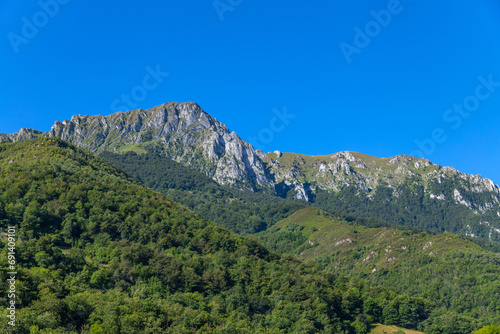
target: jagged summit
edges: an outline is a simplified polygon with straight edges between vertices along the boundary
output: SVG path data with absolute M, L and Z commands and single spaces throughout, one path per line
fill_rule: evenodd
M 0 142 L 13 142 L 32 139 L 43 136 L 43 132 L 34 129 L 28 128 L 21 128 L 19 131 L 12 134 L 6 134 L 0 133 Z
M 162 138 L 168 136 L 169 138 L 210 128 L 214 131 L 229 133 L 227 127 L 203 111 L 197 103 L 168 103 L 146 110 L 140 109 L 123 112 L 119 112 L 106 116 L 99 115 L 95 116 L 88 115 L 84 116 L 76 115 L 69 120 L 54 123 L 48 136 L 57 136 L 92 151 L 115 150 L 124 145 L 134 145 Z
M 256 187 L 273 188 L 273 184 L 265 177 L 264 166 L 251 145 L 245 142 L 233 132 L 231 133 L 227 127 L 205 112 L 197 103 L 189 102 L 185 103 L 168 103 L 146 110 L 139 109 L 125 112 L 119 112 L 106 116 L 73 116 L 71 120 L 55 123 L 47 136 L 56 136 L 80 146 L 95 152 L 106 150 L 117 152 L 122 152 L 127 150 L 144 151 L 153 151 L 165 154 L 172 159 L 198 169 L 222 184 L 228 184 L 243 188 L 252 189 Z
M 17 133 L 10 135 L 0 134 L 0 141 L 13 141 L 31 139 L 37 136 L 57 137 L 94 152 L 100 152 L 106 150 L 114 152 L 123 152 L 127 151 L 146 152 L 151 151 L 164 154 L 177 161 L 201 171 L 221 184 L 227 184 L 246 189 L 265 188 L 273 190 L 275 185 L 265 176 L 264 165 L 251 145 L 242 140 L 235 132 L 230 132 L 226 125 L 219 122 L 207 113 L 196 103 L 190 102 L 182 103 L 170 102 L 146 110 L 140 109 L 114 113 L 107 116 L 97 115 L 75 115 L 70 120 L 56 121 L 48 133 L 23 129 Z

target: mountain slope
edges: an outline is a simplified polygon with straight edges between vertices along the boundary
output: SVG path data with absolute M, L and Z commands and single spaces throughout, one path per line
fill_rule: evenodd
M 362 324 L 356 318 L 362 311 L 362 298 L 361 309 L 350 309 L 342 303 L 345 291 L 334 286 L 334 277 L 292 258 L 273 253 L 251 239 L 236 235 L 205 220 L 161 195 L 142 186 L 139 182 L 102 160 L 57 138 L 44 138 L 14 143 L 0 143 L 0 229 L 5 232 L 8 226 L 14 226 L 16 231 L 16 333 L 256 333 L 338 333 L 342 331 L 352 333 Z M 3 316 L 8 315 L 7 283 L 9 268 L 4 260 L 1 267 L 0 300 Z M 8 239 L 2 234 L 0 241 L 3 260 L 8 256 Z M 13 329 L 4 320 L 0 325 L 0 331 L 6 333 Z
M 214 222 L 225 228 L 240 234 L 251 234 L 262 231 L 296 211 L 305 207 L 308 204 L 297 200 L 287 200 L 261 192 L 257 193 L 245 190 L 240 190 L 220 185 L 207 176 L 193 169 L 189 168 L 166 157 L 155 153 L 149 153 L 137 154 L 133 152 L 118 154 L 106 151 L 100 153 L 100 157 L 137 178 L 146 186 L 162 193 L 174 201 L 182 204 L 194 211 L 204 218 Z
M 301 259 L 313 261 L 327 270 L 351 277 L 355 276 L 376 285 L 395 288 L 401 293 L 406 293 L 412 296 L 425 298 L 436 302 L 437 307 L 423 326 L 425 333 L 442 333 L 436 330 L 444 330 L 442 320 L 456 314 L 457 321 L 462 317 L 475 319 L 481 325 L 500 323 L 500 305 L 498 297 L 500 293 L 500 256 L 486 251 L 467 241 L 446 233 L 433 236 L 423 233 L 419 234 L 387 228 L 367 228 L 356 224 L 343 221 L 312 208 L 306 208 L 292 215 L 268 230 L 256 235 L 257 239 L 270 248 L 285 254 L 291 254 Z M 405 323 L 392 322 L 405 327 Z
M 284 197 L 306 200 L 324 209 L 342 211 L 358 217 L 370 217 L 384 220 L 391 223 L 416 227 L 441 233 L 445 231 L 474 238 L 478 244 L 495 243 L 500 245 L 500 188 L 491 181 L 476 175 L 463 174 L 450 167 L 442 167 L 425 160 L 402 155 L 391 158 L 378 158 L 354 152 L 344 152 L 323 156 L 312 156 L 278 152 L 265 154 L 254 150 L 250 144 L 242 140 L 225 126 L 206 113 L 196 103 L 169 103 L 150 109 L 121 112 L 106 116 L 73 116 L 71 120 L 56 122 L 47 134 L 26 128 L 12 135 L 0 134 L 0 141 L 17 141 L 43 136 L 58 137 L 95 152 L 110 151 L 114 153 L 124 153 L 129 151 L 160 154 L 198 171 L 211 178 L 220 184 L 253 191 L 260 191 Z
M 391 158 L 377 158 L 354 152 L 342 152 L 326 156 L 311 156 L 289 153 L 272 153 L 265 155 L 259 152 L 271 175 L 275 176 L 276 188 L 301 195 L 322 208 L 342 211 L 358 216 L 378 218 L 392 223 L 422 228 L 438 232 L 448 232 L 500 243 L 500 188 L 490 180 L 482 178 L 478 175 L 470 175 L 459 172 L 453 168 L 436 165 L 429 161 L 408 156 L 398 156 Z

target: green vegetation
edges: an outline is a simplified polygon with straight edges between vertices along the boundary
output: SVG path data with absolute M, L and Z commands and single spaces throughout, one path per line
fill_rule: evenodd
M 467 317 L 480 317 L 486 324 L 488 319 L 497 319 L 497 312 L 484 311 L 496 303 L 489 298 L 478 303 L 477 296 L 484 292 L 494 297 L 495 285 L 488 286 L 489 275 L 481 277 L 481 286 L 475 286 L 470 277 L 483 270 L 490 260 L 497 266 L 498 258 L 465 241 L 449 234 L 432 235 L 408 225 L 404 231 L 398 223 L 391 224 L 372 218 L 361 218 L 331 210 L 318 216 L 318 209 L 310 208 L 299 211 L 272 227 L 280 216 L 286 216 L 300 209 L 300 205 L 274 215 L 265 224 L 253 225 L 248 217 L 259 217 L 260 222 L 270 211 L 269 205 L 261 211 L 256 210 L 267 203 L 290 205 L 299 203 L 291 201 L 279 201 L 265 194 L 240 191 L 218 185 L 206 176 L 166 158 L 153 154 L 137 155 L 131 152 L 123 155 L 103 153 L 105 159 L 136 176 L 145 184 L 190 207 L 201 215 L 237 232 L 251 233 L 265 229 L 257 238 L 270 248 L 281 253 L 294 255 L 301 259 L 314 261 L 320 267 L 346 277 L 349 282 L 354 278 L 365 280 L 371 285 L 377 285 L 426 300 L 426 309 L 438 297 L 438 303 L 432 307 L 433 315 L 439 320 L 457 310 L 457 319 L 463 319 L 474 327 L 476 323 Z M 382 315 L 378 317 L 371 316 L 371 320 L 404 325 L 410 328 L 424 327 L 430 330 L 444 325 L 437 320 L 433 323 L 429 320 L 424 325 L 419 317 L 410 322 L 387 318 Z M 477 255 L 481 260 L 486 253 L 487 259 L 479 261 L 476 257 L 460 262 L 453 273 L 448 273 L 447 260 L 463 257 L 462 250 L 467 256 Z M 331 246 L 347 235 L 356 245 L 344 244 L 340 251 Z M 372 252 L 376 250 L 378 262 L 366 261 L 362 265 L 358 264 Z M 383 310 L 392 298 L 381 298 L 377 304 Z M 389 261 L 384 257 L 385 247 L 396 255 Z M 373 241 L 381 242 L 375 237 L 386 234 L 388 239 L 377 245 Z M 431 240 L 434 245 L 426 252 L 416 250 L 423 248 Z M 439 288 L 441 274 L 445 277 L 445 288 Z M 358 200 L 347 196 L 342 201 L 349 203 Z M 383 210 L 387 208 L 375 198 L 374 202 Z M 360 299 L 366 299 L 368 292 L 360 292 Z M 475 305 L 470 307 L 458 307 L 460 303 Z M 468 270 L 470 262 L 474 262 L 472 272 Z M 459 275 L 460 281 L 454 282 L 454 275 Z M 412 274 L 422 278 L 414 281 Z M 421 263 L 431 262 L 421 269 Z M 426 287 L 427 279 L 434 283 Z M 464 288 L 471 292 L 464 295 Z M 225 216 L 218 212 L 230 212 Z M 340 223 L 332 226 L 332 220 Z M 402 252 L 401 247 L 406 247 L 407 251 Z M 458 333 L 465 329 L 459 326 Z M 376 266 L 378 271 L 371 273 Z M 403 276 L 404 281 L 398 281 Z M 458 320 L 453 323 L 461 324 Z
M 205 216 L 218 216 L 219 224 L 244 233 L 261 232 L 255 237 L 284 256 L 271 251 L 255 240 L 237 235 L 170 201 L 165 195 L 146 188 L 136 179 L 101 159 L 56 138 L 42 138 L 20 142 L 0 144 L 0 231 L 5 232 L 8 226 L 16 226 L 16 258 L 16 333 L 325 333 L 366 334 L 377 329 L 376 323 L 421 330 L 430 334 L 463 334 L 500 321 L 500 260 L 498 256 L 450 234 L 432 235 L 388 228 L 376 219 L 355 219 L 348 215 L 328 213 L 301 203 L 222 187 L 203 175 L 157 155 L 128 152 L 120 156 L 104 153 L 105 157 L 125 167 L 144 182 L 174 198 L 180 198 Z M 0 315 L 6 319 L 8 267 L 5 260 L 0 266 Z M 6 259 L 9 251 L 6 237 L 0 237 L 1 258 Z M 481 328 L 478 333 L 494 333 L 495 326 Z M 11 329 L 6 321 L 0 323 L 0 333 Z
M 410 231 L 404 231 L 386 228 L 367 228 L 355 222 L 348 222 L 314 208 L 306 208 L 294 214 L 268 230 L 258 234 L 256 238 L 271 249 L 306 260 L 312 261 L 326 270 L 335 273 L 348 280 L 355 278 L 360 279 L 370 285 L 394 289 L 398 293 L 435 302 L 428 320 L 422 323 L 402 317 L 401 306 L 395 300 L 384 306 L 381 319 L 386 324 L 392 324 L 408 328 L 418 328 L 426 333 L 469 333 L 483 324 L 500 323 L 500 256 L 486 251 L 462 238 L 447 233 L 432 235 L 426 233 L 414 234 Z M 394 311 L 389 310 L 390 305 L 394 306 Z
M 500 334 L 500 326 L 488 325 L 490 326 L 486 326 L 475 332 L 473 333 L 476 334 Z
M 332 211 L 340 211 L 356 217 L 369 217 L 379 219 L 395 225 L 405 226 L 429 231 L 435 233 L 441 233 L 446 232 L 463 235 L 467 233 L 474 234 L 474 238 L 470 237 L 469 240 L 493 252 L 500 252 L 500 234 L 491 232 L 491 228 L 483 224 L 482 220 L 498 221 L 491 213 L 480 217 L 466 207 L 449 201 L 431 200 L 424 195 L 424 187 L 416 183 L 407 182 L 393 189 L 389 187 L 381 185 L 373 195 L 369 197 L 355 187 L 347 187 L 336 193 L 329 193 L 319 189 L 313 199 L 315 205 L 325 210 Z M 447 189 L 443 192 L 448 199 L 453 197 L 454 181 L 449 179 L 440 184 L 440 189 Z M 470 198 L 473 202 L 472 196 L 480 196 L 480 194 L 472 194 Z
M 103 152 L 100 156 L 107 161 L 137 178 L 148 187 L 164 194 L 173 201 L 180 203 L 199 214 L 203 217 L 235 232 L 241 234 L 252 234 L 266 229 L 294 212 L 308 206 L 305 202 L 285 200 L 271 195 L 241 190 L 219 185 L 210 178 L 199 172 L 158 154 L 152 153 L 138 155 L 132 152 L 124 154 L 116 154 L 109 152 Z
M 271 153 L 264 159 L 272 173 L 285 176 L 287 171 L 293 171 L 294 178 L 303 183 L 310 202 L 326 211 L 340 211 L 356 217 L 368 217 L 382 220 L 388 223 L 441 233 L 446 232 L 466 236 L 473 242 L 491 251 L 500 252 L 500 219 L 497 212 L 497 193 L 475 183 L 465 176 L 451 170 L 441 171 L 445 176 L 435 173 L 440 167 L 436 165 L 426 165 L 427 161 L 407 156 L 399 156 L 392 159 L 374 157 L 354 152 L 347 152 L 351 157 L 338 159 L 334 155 L 324 156 L 312 156 L 284 152 L 279 158 L 275 153 Z M 294 187 L 285 187 L 278 195 L 285 198 L 296 196 Z M 457 195 L 462 202 L 457 204 Z
M 291 257 L 272 253 L 255 241 L 232 233 L 167 200 L 164 195 L 145 188 L 136 181 L 99 158 L 58 139 L 46 138 L 15 143 L 0 144 L 0 228 L 3 232 L 10 226 L 16 226 L 16 272 L 16 333 L 312 333 L 365 333 L 371 316 L 363 312 L 373 304 L 365 304 L 361 294 L 377 291 L 348 283 L 334 285 L 335 276 Z M 7 293 L 7 241 L 4 237 L 0 242 L 2 253 L 0 299 L 2 317 L 6 319 Z M 397 294 L 376 294 L 387 301 L 395 299 Z M 11 329 L 4 320 L 0 325 L 0 332 L 6 333 Z
M 137 145 L 125 145 L 121 146 L 118 150 L 119 153 L 134 152 L 137 154 L 144 154 L 148 152 L 148 151 L 141 146 L 144 146 L 139 144 Z

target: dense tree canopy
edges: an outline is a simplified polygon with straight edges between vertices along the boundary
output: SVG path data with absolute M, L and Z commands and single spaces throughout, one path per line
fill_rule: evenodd
M 325 261 L 305 263 L 289 255 L 279 255 L 252 239 L 235 234 L 170 201 L 164 195 L 146 188 L 136 179 L 85 151 L 55 138 L 44 138 L 25 142 L 0 144 L 0 232 L 6 232 L 9 226 L 16 226 L 16 332 L 21 333 L 321 333 L 367 334 L 374 322 L 426 329 L 426 333 L 468 333 L 494 321 L 478 321 L 461 310 L 446 312 L 440 299 L 414 292 L 415 286 L 402 286 L 390 275 L 386 276 L 393 287 L 359 278 L 356 272 L 342 276 Z M 208 216 L 219 217 L 220 224 L 240 232 L 252 233 L 271 226 L 304 206 L 300 203 L 224 188 L 200 176 L 179 178 L 184 172 L 174 171 L 179 167 L 172 163 L 173 169 L 162 169 L 163 177 L 155 187 L 171 196 L 200 202 L 191 206 Z M 471 292 L 455 302 L 464 306 L 480 297 L 476 293 L 498 294 L 497 286 L 493 283 L 488 291 L 471 289 L 472 285 L 494 278 L 496 262 L 486 266 L 493 259 L 479 254 L 465 254 L 471 275 L 456 288 L 464 287 Z M 0 239 L 1 254 L 0 313 L 6 319 L 8 303 L 8 240 L 3 233 Z M 306 241 L 301 226 L 293 226 L 271 246 L 284 253 L 296 250 Z M 436 261 L 432 279 L 454 271 Z M 0 332 L 7 332 L 13 329 L 5 322 L 0 322 Z M 484 313 L 486 307 L 500 309 L 495 303 L 472 310 Z M 158 174 L 140 178 L 145 183 L 153 182 Z M 376 225 L 381 222 L 367 219 L 361 222 Z M 486 270 L 482 275 L 476 275 L 480 267 Z M 416 259 L 407 266 L 417 265 L 420 260 Z M 466 270 L 458 265 L 456 270 Z
M 255 241 L 232 233 L 167 200 L 164 195 L 145 188 L 122 172 L 84 151 L 57 139 L 41 139 L 12 144 L 0 144 L 0 230 L 5 231 L 9 225 L 17 229 L 16 328 L 18 333 L 207 333 L 354 333 L 357 316 L 363 312 L 363 303 L 358 294 L 351 297 L 347 287 L 336 287 L 334 276 L 290 257 L 272 253 Z M 9 270 L 4 260 L 1 269 L 0 304 L 4 318 L 7 313 L 6 277 Z M 8 240 L 1 238 L 2 258 L 7 259 Z M 12 328 L 5 322 L 0 322 L 0 331 L 6 332 Z
M 101 157 L 120 169 L 124 170 L 140 180 L 148 187 L 164 194 L 174 201 L 182 204 L 201 215 L 201 216 L 235 232 L 241 234 L 250 234 L 262 231 L 273 225 L 278 221 L 307 205 L 306 203 L 295 200 L 285 200 L 263 192 L 253 192 L 246 190 L 240 190 L 220 185 L 205 175 L 193 169 L 184 166 L 166 157 L 155 153 L 139 154 L 128 152 L 124 154 L 117 154 L 109 152 L 102 152 Z

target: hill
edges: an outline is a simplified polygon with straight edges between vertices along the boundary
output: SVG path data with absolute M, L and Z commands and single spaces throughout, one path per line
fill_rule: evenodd
M 0 229 L 5 232 L 15 230 L 16 243 L 11 264 L 15 270 L 15 333 L 22 333 L 319 333 L 366 333 L 368 316 L 364 314 L 363 299 L 349 290 L 349 285 L 336 285 L 334 276 L 289 256 L 281 256 L 270 251 L 253 240 L 232 233 L 200 217 L 183 207 L 170 201 L 163 195 L 143 187 L 139 182 L 102 160 L 81 149 L 56 138 L 42 138 L 14 143 L 0 143 Z M 7 278 L 12 270 L 4 260 L 1 269 L 0 302 L 5 320 L 9 303 Z M 4 237 L 0 239 L 3 260 L 9 256 L 9 239 Z M 387 301 L 398 295 L 367 289 Z M 12 332 L 12 328 L 4 320 L 0 325 L 2 333 Z
M 500 244 L 500 188 L 490 180 L 482 178 L 478 175 L 463 174 L 451 167 L 442 167 L 427 160 L 402 155 L 390 158 L 378 158 L 355 152 L 342 152 L 326 156 L 311 156 L 281 152 L 260 155 L 268 168 L 270 174 L 275 176 L 275 182 L 282 185 L 282 196 L 296 196 L 306 199 L 324 209 L 341 211 L 359 217 L 371 217 L 395 224 L 420 228 L 438 233 L 447 232 L 466 236 L 483 246 L 491 243 Z
M 434 301 L 436 305 L 428 320 L 419 327 L 426 333 L 440 333 L 437 329 L 474 320 L 480 325 L 500 323 L 500 304 L 497 297 L 500 292 L 500 256 L 487 251 L 464 239 L 447 233 L 432 235 L 426 233 L 414 234 L 409 231 L 385 228 L 368 228 L 353 222 L 348 222 L 314 208 L 307 208 L 293 214 L 268 230 L 257 234 L 256 238 L 271 249 L 305 260 L 313 261 L 322 268 L 348 278 L 356 277 L 372 285 L 394 288 L 397 292 Z M 383 309 L 385 323 L 410 328 L 416 328 L 405 320 L 392 321 L 385 314 L 391 311 Z

